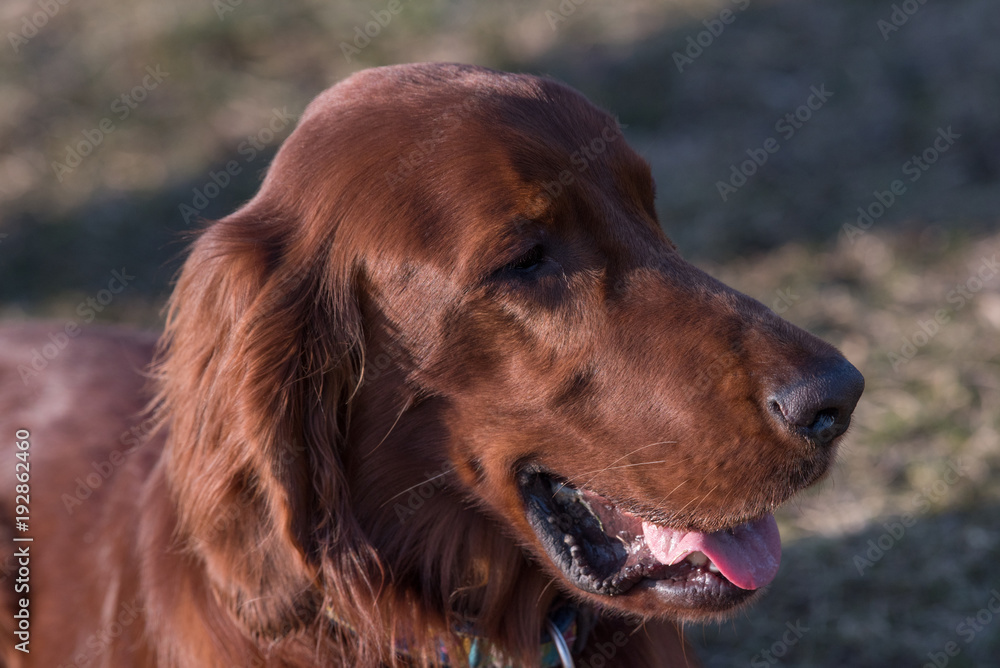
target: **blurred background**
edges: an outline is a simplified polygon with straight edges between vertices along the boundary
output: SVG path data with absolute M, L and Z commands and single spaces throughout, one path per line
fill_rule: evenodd
M 662 225 L 686 255 L 705 269 L 836 345 L 866 374 L 868 386 L 834 474 L 779 515 L 786 552 L 778 579 L 762 602 L 728 622 L 686 629 L 708 666 L 1000 666 L 1000 206 L 1000 3 L 990 0 L 813 1 L 717 0 L 568 0 L 473 2 L 463 0 L 259 3 L 248 0 L 3 0 L 0 15 L 0 319 L 54 318 L 58 324 L 86 317 L 158 329 L 170 282 L 198 219 L 224 216 L 251 196 L 277 147 L 312 96 L 352 72 L 369 66 L 425 60 L 455 60 L 558 77 L 618 116 L 631 143 L 653 166 Z M 86 304 L 108 286 L 113 270 L 133 278 L 107 303 Z

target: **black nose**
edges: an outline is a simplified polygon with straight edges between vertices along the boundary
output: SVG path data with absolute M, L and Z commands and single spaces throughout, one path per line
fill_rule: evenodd
M 798 379 L 778 389 L 769 399 L 769 409 L 780 424 L 816 445 L 825 445 L 845 432 L 849 426 L 852 413 L 864 389 L 864 377 L 854 366 L 841 357 L 824 363 L 814 372 Z

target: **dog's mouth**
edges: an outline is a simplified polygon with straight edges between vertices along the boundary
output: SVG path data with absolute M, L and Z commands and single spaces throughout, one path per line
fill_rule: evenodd
M 723 612 L 745 601 L 775 577 L 780 561 L 780 538 L 773 515 L 769 514 L 742 524 L 711 533 L 671 528 L 653 523 L 618 507 L 604 497 L 585 489 L 575 488 L 543 472 L 524 471 L 517 477 L 528 520 L 550 559 L 576 587 L 586 592 L 610 597 L 626 595 L 634 590 L 650 589 L 672 606 L 696 612 Z

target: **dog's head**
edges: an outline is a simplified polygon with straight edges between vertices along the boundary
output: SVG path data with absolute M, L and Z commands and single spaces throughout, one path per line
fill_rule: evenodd
M 300 592 L 319 588 L 325 606 L 344 592 L 379 598 L 372 581 L 448 607 L 486 605 L 487 597 L 458 595 L 459 590 L 515 586 L 498 568 L 531 570 L 520 582 L 555 579 L 567 595 L 630 615 L 703 619 L 738 606 L 774 577 L 781 549 L 772 510 L 826 473 L 864 385 L 862 377 L 835 349 L 685 262 L 657 223 L 650 169 L 624 140 L 616 121 L 574 91 L 551 80 L 455 65 L 415 65 L 365 70 L 316 99 L 277 156 L 257 197 L 237 213 L 211 226 L 197 243 L 175 293 L 164 358 L 165 404 L 173 422 L 168 467 L 185 530 L 246 620 L 268 626 L 303 609 Z M 237 499 L 260 526 L 209 531 L 197 508 L 233 505 Z M 257 540 L 252 561 L 240 549 Z M 266 569 L 283 570 L 280 584 Z

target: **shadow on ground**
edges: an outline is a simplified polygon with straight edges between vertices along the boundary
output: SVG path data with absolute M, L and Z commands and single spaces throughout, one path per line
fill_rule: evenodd
M 525 22 L 548 29 L 542 9 L 522 7 L 494 18 L 495 39 L 483 39 L 478 61 L 516 70 L 548 73 L 567 81 L 619 116 L 633 145 L 650 161 L 658 186 L 658 208 L 667 230 L 689 256 L 719 261 L 796 241 L 820 245 L 844 234 L 842 225 L 891 195 L 892 201 L 870 223 L 877 230 L 916 220 L 981 231 L 996 228 L 1000 206 L 1000 85 L 1000 4 L 983 0 L 924 5 L 897 30 L 884 34 L 877 23 L 890 17 L 891 6 L 824 0 L 813 3 L 732 3 L 729 24 L 714 23 L 718 10 L 704 9 L 708 21 L 667 22 L 647 35 L 623 41 L 601 32 L 584 7 L 558 26 L 549 49 L 531 56 L 501 38 Z M 161 302 L 176 264 L 178 234 L 195 226 L 181 211 L 212 172 L 238 156 L 239 133 L 232 126 L 263 124 L 269 108 L 301 109 L 326 81 L 343 77 L 345 64 L 336 42 L 315 27 L 333 19 L 304 6 L 288 6 L 272 21 L 248 6 L 220 20 L 213 12 L 188 15 L 142 42 L 142 51 L 119 57 L 112 71 L 130 84 L 145 63 L 158 63 L 171 74 L 71 178 L 95 185 L 86 202 L 66 208 L 67 190 L 56 182 L 49 167 L 80 129 L 96 122 L 111 91 L 65 88 L 106 66 L 54 25 L 26 52 L 25 69 L 15 69 L 11 86 L 31 90 L 31 73 L 64 102 L 54 105 L 27 93 L 19 99 L 25 118 L 9 125 L 2 135 L 15 152 L 32 142 L 46 147 L 37 188 L 7 203 L 0 269 L 0 298 L 6 316 L 54 314 L 102 286 L 111 267 L 136 267 L 135 297 Z M 396 36 L 407 44 L 409 55 L 392 50 L 393 39 L 376 40 L 351 67 L 432 56 L 444 35 L 446 15 L 402 14 Z M 210 217 L 229 213 L 254 192 L 266 160 L 256 159 L 202 211 Z M 111 189 L 106 183 L 112 173 L 140 173 L 150 163 L 169 175 L 156 189 Z M 292 40 L 301 47 L 283 59 L 261 60 L 256 39 L 265 23 L 275 44 Z M 912 163 L 950 131 L 932 163 Z M 234 109 L 251 101 L 262 114 L 234 115 Z M 891 183 L 899 179 L 906 192 L 892 196 Z M 129 319 L 123 311 L 106 319 Z
M 995 665 L 1000 652 L 1000 582 L 995 567 L 1000 559 L 1000 507 L 988 504 L 921 518 L 906 528 L 899 517 L 891 517 L 858 533 L 839 537 L 807 537 L 785 546 L 780 573 L 760 603 L 718 628 L 690 629 L 688 633 L 708 667 L 788 665 L 802 668 L 922 666 L 938 658 L 940 668 L 985 668 Z

